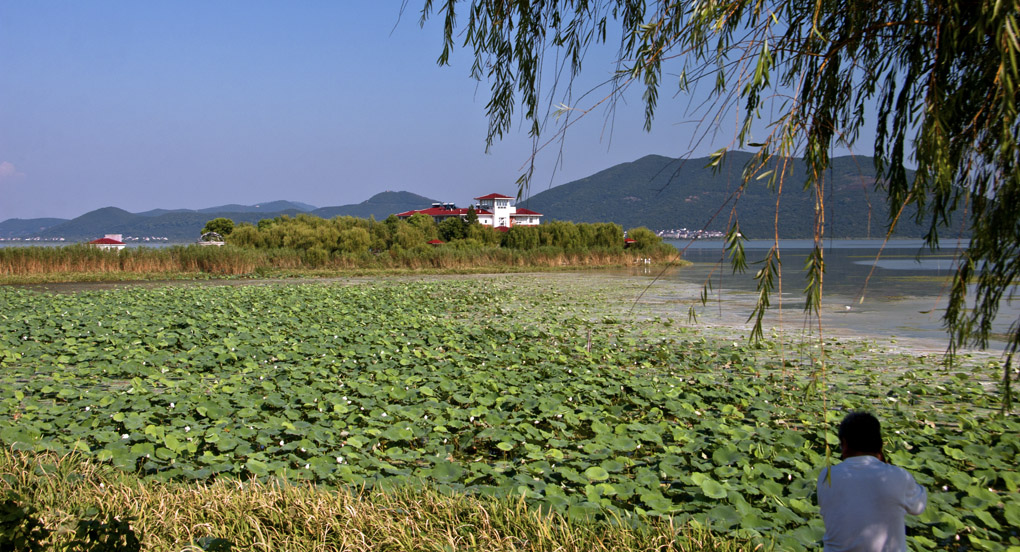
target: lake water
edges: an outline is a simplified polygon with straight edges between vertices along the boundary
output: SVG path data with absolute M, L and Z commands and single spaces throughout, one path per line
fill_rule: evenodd
M 852 334 L 887 339 L 910 340 L 913 347 L 943 351 L 949 343 L 941 319 L 948 299 L 950 279 L 955 269 L 955 250 L 948 249 L 932 252 L 925 248 L 921 240 L 893 240 L 883 246 L 882 240 L 834 240 L 825 242 L 824 258 L 826 269 L 823 280 L 822 331 L 827 334 Z M 751 327 L 746 321 L 756 299 L 754 275 L 772 242 L 751 240 L 744 244 L 749 268 L 744 274 L 734 274 L 719 240 L 680 241 L 666 240 L 684 252 L 684 258 L 695 263 L 692 267 L 670 271 L 661 275 L 663 283 L 684 284 L 663 295 L 663 288 L 657 287 L 655 293 L 681 307 L 685 318 L 689 305 L 697 305 L 698 320 L 706 324 Z M 811 240 L 780 240 L 780 252 L 783 272 L 782 294 L 776 293 L 772 300 L 772 309 L 766 320 L 770 327 L 812 335 L 818 332 L 818 320 L 804 316 L 805 261 L 813 245 Z M 989 347 L 1000 350 L 1004 347 L 1003 339 L 1011 324 L 1020 318 L 1020 300 L 1004 300 L 993 328 L 997 335 Z M 707 283 L 711 285 L 708 304 L 702 307 L 698 301 L 702 287 Z
M 62 247 L 81 244 L 85 242 L 77 242 L 67 241 L 63 242 L 55 241 L 0 241 L 0 248 L 5 247 Z M 131 241 L 124 244 L 129 248 L 139 247 L 158 248 L 165 248 L 180 245 L 185 246 L 195 242 L 182 243 Z

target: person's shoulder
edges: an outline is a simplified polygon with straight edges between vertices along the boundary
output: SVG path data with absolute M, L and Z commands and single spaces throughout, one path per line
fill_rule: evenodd
M 914 477 L 909 471 L 902 467 L 886 463 L 883 463 L 881 468 L 885 473 L 884 479 L 891 482 L 895 481 L 899 482 L 899 485 L 910 487 L 917 485 L 917 483 Z

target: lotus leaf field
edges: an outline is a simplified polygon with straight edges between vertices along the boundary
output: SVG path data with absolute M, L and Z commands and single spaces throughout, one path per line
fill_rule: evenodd
M 782 548 L 815 548 L 824 530 L 814 500 L 816 474 L 827 461 L 837 462 L 835 424 L 849 408 L 867 408 L 883 419 L 888 458 L 911 471 L 931 493 L 926 514 L 908 520 L 912 548 L 1005 549 L 1020 548 L 1020 422 L 1015 415 L 1000 416 L 996 357 L 964 358 L 948 369 L 939 356 L 886 352 L 877 345 L 857 340 L 825 341 L 824 373 L 819 342 L 784 338 L 753 345 L 737 331 L 721 340 L 721 329 L 697 328 L 665 304 L 635 303 L 647 280 L 571 274 L 264 285 L 135 287 L 61 294 L 0 287 L 0 439 L 5 447 L 25 450 L 78 451 L 147 477 L 186 479 L 276 477 L 331 486 L 431 485 L 444 491 L 517 496 L 575 519 L 590 517 L 636 523 L 645 515 L 697 520 L 725 533 L 762 538 Z

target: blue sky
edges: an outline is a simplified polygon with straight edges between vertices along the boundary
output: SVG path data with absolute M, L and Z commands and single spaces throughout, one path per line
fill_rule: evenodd
M 491 191 L 515 195 L 515 182 L 531 152 L 531 141 L 520 129 L 485 153 L 487 84 L 469 79 L 470 57 L 460 50 L 450 67 L 436 66 L 442 43 L 439 20 L 418 26 L 420 3 L 412 0 L 401 17 L 399 1 L 290 2 L 97 0 L 93 2 L 0 0 L 0 218 L 73 217 L 111 205 L 135 212 L 158 208 L 198 208 L 227 203 L 249 204 L 284 199 L 324 206 L 358 203 L 383 190 L 404 190 L 462 204 Z M 642 129 L 640 90 L 635 89 L 617 111 L 610 140 L 601 109 L 570 129 L 559 168 L 555 146 L 540 155 L 532 194 L 647 155 L 704 155 L 728 143 L 704 143 L 692 149 L 693 125 L 680 110 L 689 102 L 661 93 L 660 111 L 651 134 Z M 614 46 L 592 50 L 577 89 L 588 89 L 612 75 Z

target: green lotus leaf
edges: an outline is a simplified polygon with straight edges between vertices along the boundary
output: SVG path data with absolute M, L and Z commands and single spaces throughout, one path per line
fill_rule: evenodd
M 647 506 L 650 511 L 662 514 L 670 512 L 674 506 L 670 500 L 663 496 L 660 490 L 656 489 L 648 489 L 638 492 L 641 502 Z
M 181 440 L 179 440 L 175 435 L 169 434 L 165 436 L 163 441 L 167 448 L 175 453 L 179 453 L 185 448 Z
M 362 437 L 355 435 L 351 436 L 347 437 L 345 444 L 352 447 L 360 449 L 369 441 Z
M 431 471 L 432 476 L 438 480 L 447 483 L 458 480 L 462 477 L 464 470 L 460 465 L 454 462 L 444 461 L 439 461 L 434 466 Z
M 381 437 L 390 441 L 406 441 L 413 438 L 414 434 L 410 427 L 405 424 L 398 424 L 388 428 L 379 435 Z
M 721 499 L 727 497 L 727 489 L 723 485 L 716 481 L 705 476 L 698 484 L 706 496 L 715 499 Z
M 727 465 L 732 464 L 746 457 L 745 455 L 738 451 L 734 445 L 728 445 L 717 449 L 712 456 L 713 461 L 718 465 Z
M 626 452 L 636 450 L 638 443 L 633 439 L 626 436 L 615 436 L 610 440 L 609 444 L 613 450 L 617 451 Z
M 567 511 L 567 515 L 570 520 L 583 522 L 591 520 L 598 516 L 602 509 L 599 505 L 589 502 L 583 502 L 579 503 L 573 503 L 568 506 Z
M 707 511 L 707 517 L 710 522 L 710 527 L 717 530 L 726 530 L 741 522 L 742 517 L 731 505 L 719 505 Z

